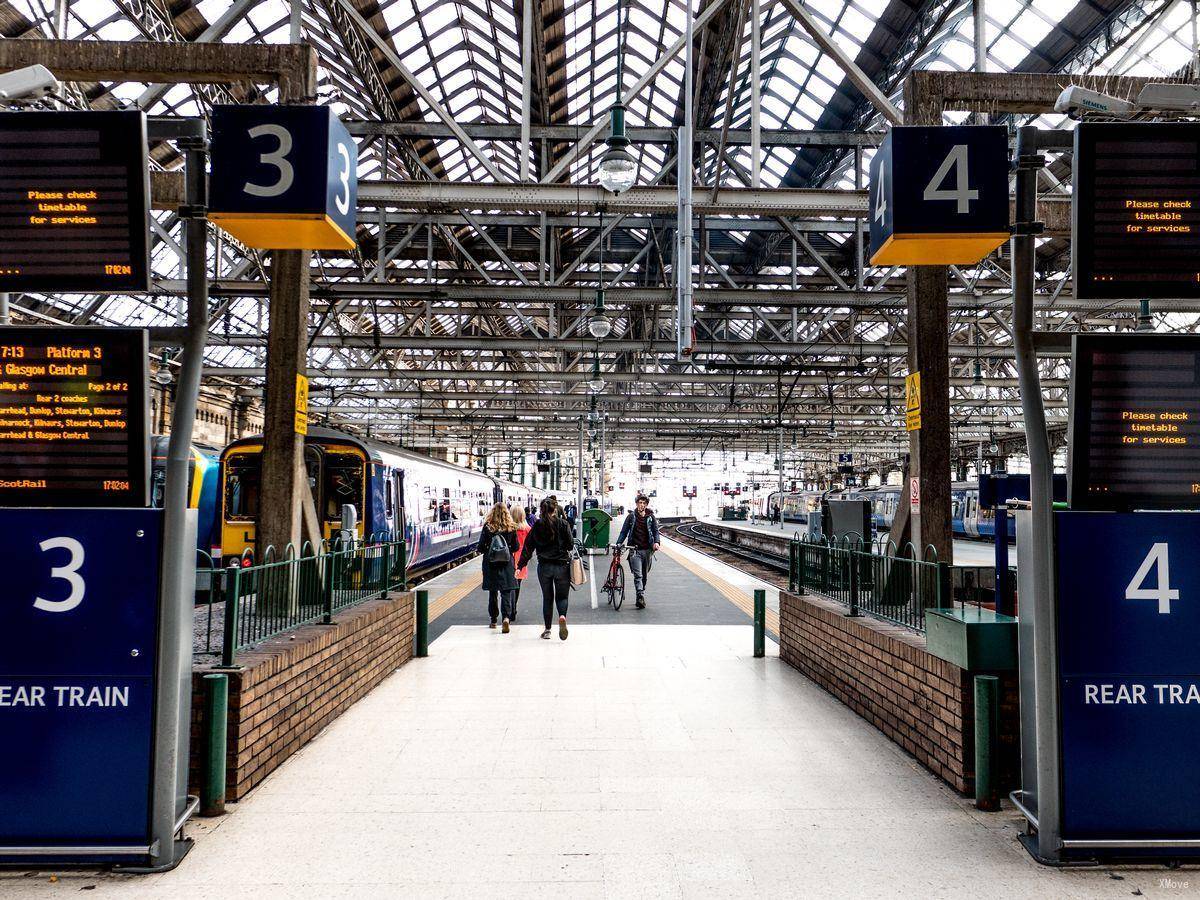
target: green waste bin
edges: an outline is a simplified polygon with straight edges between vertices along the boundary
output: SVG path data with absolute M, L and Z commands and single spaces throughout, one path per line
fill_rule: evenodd
M 584 509 L 582 516 L 582 536 L 584 548 L 606 550 L 610 542 L 610 528 L 612 520 L 612 516 L 601 508 Z

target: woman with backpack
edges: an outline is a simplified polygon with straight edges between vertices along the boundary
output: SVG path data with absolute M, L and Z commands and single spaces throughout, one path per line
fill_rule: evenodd
M 516 555 L 519 556 L 524 547 L 526 541 L 531 530 L 531 526 L 527 522 L 526 509 L 518 504 L 514 504 L 510 511 L 516 527 L 518 540 L 518 551 Z M 516 609 L 522 585 L 528 574 L 528 565 L 516 570 L 517 587 L 513 602 L 511 621 L 516 621 Z
M 559 614 L 559 638 L 566 641 L 568 634 L 566 616 L 570 589 L 571 553 L 574 547 L 573 534 L 564 514 L 554 499 L 548 498 L 541 502 L 538 518 L 526 538 L 517 563 L 517 569 L 526 567 L 535 552 L 539 555 L 537 573 L 543 596 L 543 614 L 545 629 L 541 635 L 542 639 L 550 639 L 552 618 L 556 607 Z
M 477 547 L 482 559 L 482 588 L 489 592 L 489 603 L 490 628 L 495 628 L 498 616 L 503 614 L 502 633 L 509 633 L 511 620 L 515 614 L 515 598 L 518 585 L 515 574 L 514 560 L 519 547 L 516 524 L 504 503 L 496 503 L 486 518 Z

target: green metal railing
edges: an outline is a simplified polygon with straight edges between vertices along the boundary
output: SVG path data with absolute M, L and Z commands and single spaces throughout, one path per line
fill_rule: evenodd
M 237 652 L 298 626 L 316 623 L 330 624 L 335 612 L 365 601 L 385 597 L 390 591 L 405 589 L 407 557 L 405 541 L 365 541 L 347 545 L 334 543 L 328 552 L 314 553 L 308 544 L 298 557 L 290 546 L 282 559 L 245 567 L 235 564 L 211 571 L 213 582 L 207 642 L 212 651 L 212 609 L 218 605 L 223 608 L 220 655 L 222 666 L 233 666 Z
M 854 540 L 833 544 L 796 538 L 789 542 L 789 587 L 794 592 L 816 591 L 847 606 L 850 616 L 868 615 L 920 631 L 925 630 L 925 610 L 930 607 L 940 607 L 949 602 L 950 567 L 934 559 L 919 559 L 910 544 L 903 553 L 873 553 L 871 545 Z

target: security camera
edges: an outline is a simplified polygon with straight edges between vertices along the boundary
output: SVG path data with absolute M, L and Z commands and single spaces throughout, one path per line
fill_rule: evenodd
M 1079 118 L 1088 113 L 1124 118 L 1131 116 L 1138 107 L 1133 103 L 1073 84 L 1062 91 L 1055 103 L 1055 112 L 1065 113 L 1072 118 Z
M 0 103 L 8 103 L 33 102 L 59 90 L 59 82 L 48 68 L 38 63 L 27 67 L 0 74 Z

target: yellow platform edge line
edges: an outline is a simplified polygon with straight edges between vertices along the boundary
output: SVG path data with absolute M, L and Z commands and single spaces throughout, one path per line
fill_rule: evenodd
M 730 585 L 714 573 L 695 563 L 678 552 L 669 542 L 662 545 L 670 557 L 709 584 L 744 613 L 753 619 L 753 597 Z M 779 635 L 779 615 L 775 610 L 766 609 L 766 627 L 775 634 Z
M 429 618 L 431 622 L 437 619 L 482 585 L 482 574 L 477 572 L 460 584 L 453 587 L 436 598 L 430 605 Z

